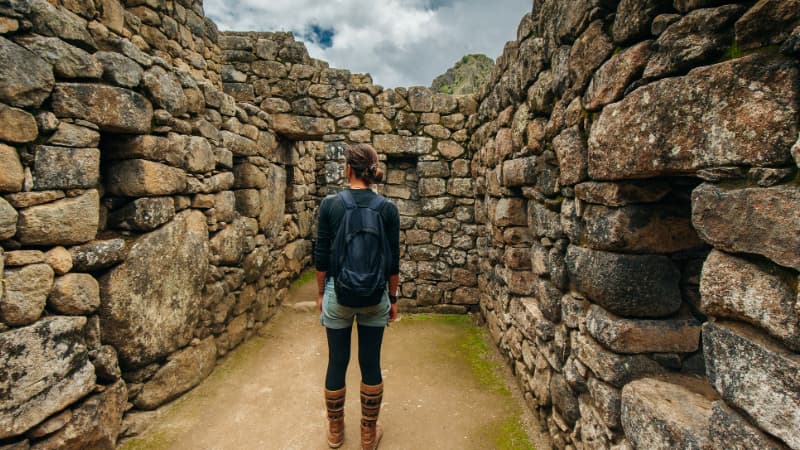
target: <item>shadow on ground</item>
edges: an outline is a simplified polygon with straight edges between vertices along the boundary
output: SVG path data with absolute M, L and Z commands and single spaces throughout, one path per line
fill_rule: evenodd
M 315 282 L 297 285 L 277 316 L 253 338 L 228 355 L 205 382 L 183 397 L 156 413 L 145 432 L 120 444 L 122 450 L 181 449 L 224 450 L 256 449 L 298 450 L 327 448 L 324 436 L 325 416 L 322 391 L 327 352 L 324 334 L 314 309 Z M 510 373 L 502 365 L 499 354 L 489 343 L 488 335 L 467 316 L 406 315 L 390 326 L 386 332 L 382 357 L 385 392 L 380 421 L 386 430 L 380 449 L 518 449 L 549 448 L 549 444 L 535 430 L 533 417 L 524 406 Z M 345 449 L 359 449 L 359 374 L 355 349 L 346 381 L 352 389 L 347 393 Z

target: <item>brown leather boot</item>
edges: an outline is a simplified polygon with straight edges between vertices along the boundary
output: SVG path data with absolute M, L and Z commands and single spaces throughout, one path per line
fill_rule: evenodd
M 383 383 L 372 386 L 361 383 L 361 391 L 360 393 L 362 414 L 361 425 L 361 444 L 362 450 L 376 450 L 383 433 L 381 426 L 377 424 L 379 414 L 382 400 L 383 390 Z
M 325 400 L 327 412 L 328 422 L 327 440 L 330 448 L 338 448 L 343 445 L 344 437 L 344 410 L 346 387 L 339 390 L 333 391 L 325 389 Z

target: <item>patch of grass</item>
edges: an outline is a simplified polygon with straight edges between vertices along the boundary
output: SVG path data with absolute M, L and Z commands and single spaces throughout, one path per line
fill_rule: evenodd
M 485 330 L 474 324 L 469 316 L 463 315 L 413 314 L 405 317 L 404 320 L 423 322 L 430 321 L 456 326 L 461 329 L 460 338 L 455 342 L 453 351 L 458 352 L 467 362 L 474 376 L 482 387 L 505 396 L 511 395 L 499 373 L 498 364 L 490 358 L 490 350 Z
M 299 277 L 293 282 L 293 287 L 300 287 L 304 285 L 310 281 L 315 279 L 316 275 L 316 270 L 312 268 L 305 271 L 301 273 Z
M 145 437 L 137 437 L 124 441 L 118 448 L 118 450 L 159 450 L 167 448 L 170 443 L 170 441 L 163 432 L 154 432 Z
M 499 427 L 494 439 L 495 449 L 500 450 L 534 450 L 534 446 L 532 445 L 524 428 L 524 426 L 519 416 L 509 416 Z

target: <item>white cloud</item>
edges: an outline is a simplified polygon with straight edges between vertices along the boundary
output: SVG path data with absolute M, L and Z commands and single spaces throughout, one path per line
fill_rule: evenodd
M 332 67 L 343 68 L 360 73 L 367 72 L 371 74 L 375 83 L 388 87 L 398 86 L 429 85 L 434 77 L 442 73 L 463 55 L 470 53 L 483 53 L 492 58 L 498 57 L 506 41 L 515 39 L 518 22 L 531 7 L 531 0 L 505 0 L 494 2 L 483 0 L 204 0 L 206 14 L 223 30 L 250 31 L 293 31 L 298 38 L 308 33 L 313 25 L 335 31 L 331 46 L 326 48 L 311 42 L 305 42 L 311 56 L 329 62 Z

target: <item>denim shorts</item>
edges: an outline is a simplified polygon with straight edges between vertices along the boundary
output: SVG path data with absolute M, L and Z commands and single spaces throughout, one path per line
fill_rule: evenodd
M 359 325 L 374 327 L 385 327 L 388 323 L 390 315 L 391 307 L 388 295 L 388 291 L 384 293 L 380 303 L 376 305 L 355 308 L 342 305 L 337 302 L 333 278 L 329 278 L 326 282 L 323 298 L 322 312 L 320 318 L 320 323 L 327 328 L 336 329 L 342 329 L 351 327 L 355 318 Z

